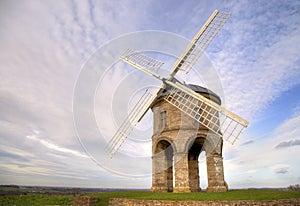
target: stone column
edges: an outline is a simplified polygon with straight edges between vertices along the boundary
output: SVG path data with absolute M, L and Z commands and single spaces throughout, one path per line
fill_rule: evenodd
M 222 156 L 219 154 L 208 154 L 206 158 L 207 166 L 208 186 L 206 190 L 208 192 L 224 192 L 228 191 L 228 187 L 227 184 L 224 179 L 223 160 Z
M 175 185 L 173 191 L 176 192 L 191 192 L 189 185 L 189 179 L 188 160 L 188 154 L 186 153 L 175 153 L 174 155 L 175 167 L 174 165 L 175 175 Z
M 172 192 L 173 190 L 173 170 L 172 163 L 172 159 L 167 159 L 167 163 L 168 167 L 165 171 L 166 171 L 166 176 L 167 186 L 167 190 L 168 192 Z
M 167 187 L 168 192 L 172 192 L 173 190 L 173 149 L 166 149 L 165 153 L 166 157 L 166 163 L 167 167 L 165 171 L 166 171 L 166 175 Z
M 152 157 L 152 184 L 151 191 L 154 192 L 166 192 L 168 191 L 167 178 L 167 167 L 166 169 L 167 164 L 166 157 L 162 155 L 157 154 Z
M 199 186 L 199 172 L 198 159 L 197 159 L 190 157 L 188 161 L 189 175 L 189 183 L 190 189 L 192 192 L 196 192 L 201 191 L 201 190 Z

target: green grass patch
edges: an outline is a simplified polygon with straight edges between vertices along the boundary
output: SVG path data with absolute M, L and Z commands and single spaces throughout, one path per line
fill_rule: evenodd
M 14 206 L 12 205 L 21 206 L 37 206 L 56 205 L 72 205 L 73 203 L 73 196 L 69 195 L 34 195 L 31 194 L 27 195 L 23 195 L 15 196 L 17 195 L 11 196 L 0 196 L 0 205 L 3 206 Z
M 188 200 L 203 201 L 210 200 L 214 201 L 231 200 L 272 200 L 281 199 L 300 198 L 300 192 L 287 191 L 271 190 L 232 190 L 227 192 L 221 193 L 191 192 L 193 193 L 155 193 L 144 191 L 132 191 L 112 192 L 108 192 L 92 194 L 92 196 L 97 196 L 99 199 L 97 206 L 107 206 L 110 198 L 127 198 L 137 199 L 160 200 Z
M 221 193 L 208 193 L 204 192 L 182 193 L 154 193 L 146 191 L 132 191 L 110 192 L 97 193 L 88 195 L 100 198 L 96 205 L 99 206 L 107 206 L 110 198 L 125 198 L 138 199 L 161 200 L 188 200 L 203 201 L 210 200 L 214 201 L 229 200 L 272 200 L 279 199 L 300 198 L 300 192 L 291 191 L 269 190 L 232 190 L 227 192 Z M 56 205 L 72 205 L 74 196 L 70 195 L 49 195 L 27 194 L 29 195 L 9 196 L 0 196 L 0 206 L 8 206 L 12 205 L 23 206 L 33 206 Z

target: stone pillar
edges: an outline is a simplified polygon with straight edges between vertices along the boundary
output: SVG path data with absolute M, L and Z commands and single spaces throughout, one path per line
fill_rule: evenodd
M 154 192 L 166 192 L 168 191 L 167 178 L 167 170 L 166 166 L 167 162 L 165 156 L 163 156 L 158 154 L 152 157 L 152 184 L 151 191 Z
M 200 187 L 199 186 L 199 174 L 198 159 L 197 159 L 190 157 L 188 161 L 189 173 L 189 184 L 191 192 L 196 192 L 201 191 Z
M 207 166 L 208 186 L 206 190 L 208 192 L 224 192 L 228 191 L 228 187 L 227 184 L 224 179 L 223 160 L 222 156 L 219 154 L 208 154 L 206 158 Z
M 173 191 L 176 192 L 191 192 L 189 185 L 189 179 L 188 160 L 188 154 L 186 153 L 175 153 L 174 156 L 175 166 L 174 164 L 175 176 L 175 185 Z
M 169 154 L 169 156 L 167 153 L 167 160 L 166 158 L 167 164 L 167 169 L 165 170 L 166 174 L 166 175 L 167 191 L 170 192 L 174 191 L 173 190 L 173 158 L 172 160 L 173 154 Z

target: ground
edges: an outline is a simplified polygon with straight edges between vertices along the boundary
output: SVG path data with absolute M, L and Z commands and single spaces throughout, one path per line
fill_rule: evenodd
M 92 193 L 86 195 L 99 197 L 99 200 L 96 205 L 101 206 L 108 205 L 109 198 L 124 198 L 147 199 L 174 200 L 199 200 L 197 201 L 211 200 L 215 201 L 222 200 L 262 200 L 279 199 L 300 198 L 300 192 L 291 191 L 285 190 L 276 190 L 266 189 L 262 190 L 254 189 L 249 190 L 231 190 L 227 192 L 215 193 L 200 192 L 186 193 L 154 193 L 147 191 L 123 191 Z M 4 206 L 15 205 L 72 205 L 74 195 L 66 194 L 55 195 L 48 193 L 50 194 L 33 194 L 11 195 L 6 195 L 0 196 L 0 205 L 6 205 Z

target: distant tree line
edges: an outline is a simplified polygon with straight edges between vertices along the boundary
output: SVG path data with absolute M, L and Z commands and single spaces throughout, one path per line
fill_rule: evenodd
M 290 185 L 288 188 L 289 190 L 294 191 L 300 191 L 300 184 L 296 184 L 294 185 Z
M 0 187 L 4 187 L 13 188 L 20 188 L 20 186 L 16 185 L 0 185 Z

